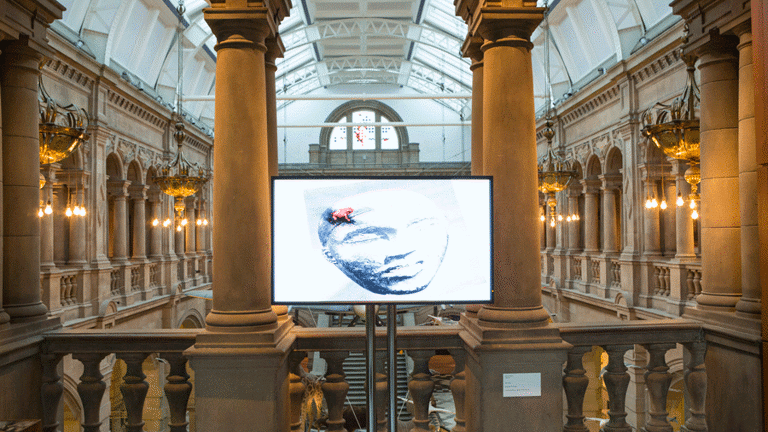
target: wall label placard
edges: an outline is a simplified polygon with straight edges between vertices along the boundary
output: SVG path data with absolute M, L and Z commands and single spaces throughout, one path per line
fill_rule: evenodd
M 505 373 L 503 376 L 503 397 L 526 397 L 541 396 L 541 373 Z

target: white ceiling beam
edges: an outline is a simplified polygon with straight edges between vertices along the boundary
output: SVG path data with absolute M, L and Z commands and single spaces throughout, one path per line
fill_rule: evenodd
M 353 95 L 295 95 L 277 96 L 276 100 L 408 100 L 431 99 L 471 99 L 473 94 L 469 93 L 444 93 L 422 94 L 403 95 L 387 94 Z M 184 97 L 183 101 L 215 101 L 215 95 L 195 95 Z
M 470 126 L 472 121 L 464 121 L 462 122 L 441 122 L 423 123 L 401 122 L 373 122 L 369 123 L 357 122 L 321 123 L 293 124 L 278 124 L 277 128 L 312 128 L 335 127 L 358 127 L 356 126 L 367 127 L 389 126 L 394 127 L 439 127 L 448 126 L 457 127 Z

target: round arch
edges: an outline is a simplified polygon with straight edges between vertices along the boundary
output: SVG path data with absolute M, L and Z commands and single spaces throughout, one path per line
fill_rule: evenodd
M 336 123 L 352 112 L 364 109 L 371 110 L 378 113 L 387 118 L 392 122 L 402 122 L 403 120 L 395 110 L 389 106 L 379 101 L 368 101 L 356 100 L 344 103 L 331 112 L 325 120 L 326 123 Z M 328 149 L 331 135 L 334 127 L 325 127 L 321 129 L 320 138 L 320 144 L 321 148 Z M 399 143 L 400 148 L 409 143 L 408 133 L 405 127 L 400 126 L 395 128 Z
M 190 309 L 184 314 L 178 322 L 177 328 L 184 329 L 201 329 L 205 327 L 205 320 L 202 314 L 198 310 L 194 309 Z
M 608 152 L 605 160 L 605 164 L 603 172 L 606 174 L 611 174 L 620 175 L 622 170 L 623 156 L 620 149 L 616 147 L 612 147 Z

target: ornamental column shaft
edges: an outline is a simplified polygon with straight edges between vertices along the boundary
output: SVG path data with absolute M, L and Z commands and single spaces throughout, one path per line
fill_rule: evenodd
M 41 241 L 40 252 L 40 264 L 41 268 L 50 268 L 55 267 L 54 258 L 54 213 L 50 214 L 44 214 L 40 219 L 40 237 Z M 45 207 L 49 202 L 53 207 L 53 187 L 52 182 L 55 181 L 53 170 L 49 168 L 46 183 L 41 191 L 42 199 L 42 206 Z
M 703 46 L 699 53 L 699 68 L 701 84 L 701 142 L 700 146 L 701 160 L 701 203 L 702 233 L 701 237 L 702 293 L 697 298 L 698 306 L 728 309 L 733 308 L 740 297 L 741 273 L 741 255 L 737 253 L 741 248 L 739 193 L 738 108 L 738 54 L 736 50 L 737 41 L 735 37 L 713 36 L 710 42 Z M 730 250 L 734 253 L 722 253 Z
M 603 253 L 617 253 L 620 251 L 619 238 L 619 227 L 617 219 L 617 195 L 620 196 L 619 192 L 620 178 L 611 178 L 607 176 L 600 176 L 603 183 L 601 187 L 603 195 Z
M 480 16 L 475 24 L 478 34 L 485 40 L 481 47 L 483 54 L 483 88 L 482 104 L 483 144 L 482 148 L 483 174 L 493 176 L 493 221 L 494 231 L 493 268 L 494 304 L 482 307 L 478 314 L 481 323 L 525 323 L 536 326 L 546 325 L 549 317 L 541 302 L 541 281 L 539 269 L 539 234 L 534 227 L 539 226 L 537 158 L 535 135 L 535 117 L 530 36 L 542 18 L 542 9 L 525 7 L 509 8 L 481 8 Z M 533 229 L 519 229 L 526 226 Z
M 761 314 L 761 290 L 759 280 L 759 263 L 760 257 L 759 244 L 757 195 L 757 162 L 755 140 L 755 92 L 753 70 L 752 36 L 750 21 L 736 29 L 740 33 L 739 54 L 739 91 L 738 98 L 739 114 L 738 132 L 739 142 L 739 195 L 741 231 L 741 284 L 742 296 L 736 306 L 737 311 L 753 314 Z
M 213 232 L 213 309 L 205 321 L 209 331 L 238 332 L 274 328 L 277 318 L 271 307 L 271 225 L 270 194 L 270 155 L 266 89 L 265 38 L 276 31 L 268 9 L 259 7 L 232 9 L 228 6 L 220 8 L 212 7 L 204 11 L 206 20 L 217 38 L 216 92 L 215 111 L 216 149 L 214 156 L 213 212 L 216 216 L 217 227 Z
M 205 218 L 205 202 L 201 200 L 195 222 L 196 231 L 195 236 L 195 250 L 199 252 L 204 251 L 204 232 L 205 228 L 201 221 L 201 223 L 197 225 L 197 220 L 201 220 Z
M 4 262 L 3 256 L 3 239 L 4 235 L 3 212 L 3 159 L 2 142 L 3 144 L 2 107 L 3 103 L 2 96 L 2 81 L 0 81 L 0 262 Z M 2 265 L 0 265 L 0 328 L 7 326 L 10 318 L 3 308 L 3 296 L 4 282 Z M 0 69 L 0 80 L 2 77 L 2 69 Z M 2 51 L 0 51 L 0 59 L 2 59 Z M 0 68 L 3 68 L 1 61 L 0 63 Z
M 568 224 L 568 233 L 569 239 L 568 246 L 571 251 L 578 251 L 582 248 L 579 242 L 580 220 L 572 219 Z M 578 201 L 578 192 L 570 189 L 568 193 L 569 213 L 572 216 L 579 214 Z
M 68 264 L 73 265 L 81 265 L 86 263 L 86 252 L 85 243 L 87 215 L 92 214 L 86 210 L 86 216 L 76 215 L 70 218 L 69 224 L 70 228 L 69 239 L 69 257 Z M 73 197 L 74 204 L 80 206 L 85 204 L 83 184 L 80 184 L 79 188 Z M 80 183 L 79 178 L 76 182 Z
M 585 208 L 584 221 L 585 225 L 584 246 L 584 251 L 590 253 L 595 253 L 599 252 L 599 238 L 598 234 L 599 226 L 598 208 L 599 202 L 598 189 L 598 185 L 597 181 L 582 180 L 582 185 L 584 186 L 585 202 Z
M 478 36 L 468 36 L 462 48 L 462 55 L 465 57 L 470 57 L 472 62 L 470 68 L 473 77 L 472 88 L 472 99 L 471 106 L 472 110 L 471 127 L 471 175 L 483 175 L 483 82 L 484 71 L 483 52 L 481 48 L 484 40 Z
M 143 185 L 132 188 L 130 197 L 133 203 L 133 249 L 133 257 L 131 258 L 142 260 L 146 258 L 146 215 L 145 208 L 147 187 Z
M 110 194 L 113 198 L 113 211 L 110 216 L 112 220 L 112 261 L 123 261 L 127 260 L 128 247 L 127 242 L 127 192 L 127 188 L 130 182 L 122 180 L 109 181 Z
M 284 50 L 281 38 L 277 35 L 266 39 L 267 50 L 265 56 L 266 109 L 267 115 L 268 143 L 269 171 L 270 176 L 278 176 L 278 143 L 277 122 L 276 89 L 275 76 L 277 68 L 275 62 L 276 58 L 282 58 Z
M 672 162 L 677 165 L 676 186 L 677 190 L 683 198 L 684 203 L 681 207 L 674 203 L 676 210 L 676 252 L 675 259 L 695 258 L 693 220 L 691 216 L 692 211 L 689 204 L 689 200 L 686 199 L 690 193 L 691 187 L 684 178 L 684 174 L 687 168 L 687 164 L 681 161 Z
M 546 234 L 547 252 L 550 253 L 556 248 L 556 240 L 557 212 L 552 210 L 552 208 L 548 205 L 546 206 L 547 214 L 545 224 Z M 551 225 L 553 220 L 555 220 L 555 226 Z
M 4 47 L 0 64 L 0 77 L 1 97 L 7 107 L 2 113 L 3 241 L 3 306 L 12 321 L 19 322 L 45 319 L 48 311 L 40 299 L 40 223 L 37 213 L 39 209 L 39 141 L 38 83 L 40 75 L 39 66 L 43 55 L 30 47 L 27 40 L 22 39 L 10 43 Z M 5 318 L 0 315 L 0 324 Z
M 186 238 L 186 247 L 185 251 L 187 255 L 194 255 L 196 248 L 196 204 L 197 200 L 193 197 L 187 199 L 186 204 L 186 218 L 188 222 L 185 232 Z
M 658 207 L 654 208 L 644 208 L 644 255 L 658 255 L 661 253 L 660 236 L 660 211 Z M 644 181 L 646 189 L 646 197 L 656 198 L 656 181 L 652 179 L 645 179 Z
M 162 244 L 163 222 L 161 208 L 162 202 L 159 191 L 152 191 L 149 197 L 152 218 L 158 220 L 158 225 L 150 227 L 150 257 L 157 258 L 162 256 Z

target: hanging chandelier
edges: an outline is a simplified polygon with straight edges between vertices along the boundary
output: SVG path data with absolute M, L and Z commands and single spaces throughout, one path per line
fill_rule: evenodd
M 39 91 L 38 95 L 40 119 L 39 130 L 39 157 L 41 165 L 59 162 L 73 153 L 83 142 L 88 140 L 89 136 L 86 132 L 89 125 L 89 118 L 87 112 L 73 104 L 63 106 L 57 103 L 45 90 L 41 76 L 38 82 Z
M 644 112 L 642 116 L 643 128 L 641 132 L 669 157 L 687 161 L 689 166 L 684 175 L 685 180 L 691 185 L 691 193 L 689 197 L 693 220 L 699 217 L 695 209 L 700 199 L 697 189 L 701 178 L 699 165 L 700 159 L 700 120 L 695 116 L 700 102 L 699 90 L 695 80 L 694 57 L 681 55 L 687 67 L 687 78 L 685 87 L 681 95 L 673 100 L 670 105 L 658 103 Z M 688 37 L 688 25 L 684 28 L 683 43 L 687 43 Z M 677 204 L 682 205 L 680 195 Z
M 177 28 L 178 76 L 177 106 L 175 116 L 175 130 L 173 137 L 177 144 L 178 150 L 176 156 L 166 163 L 160 166 L 157 171 L 160 174 L 152 178 L 164 194 L 174 197 L 174 208 L 178 221 L 177 230 L 188 223 L 184 215 L 185 206 L 184 199 L 198 192 L 208 179 L 205 170 L 194 163 L 189 162 L 183 155 L 183 142 L 186 136 L 183 120 L 182 94 L 183 88 L 183 52 L 182 39 L 184 26 L 183 21 L 183 15 L 185 11 L 184 2 L 180 0 L 177 9 L 179 20 Z M 167 221 L 163 226 L 168 226 L 171 221 Z

